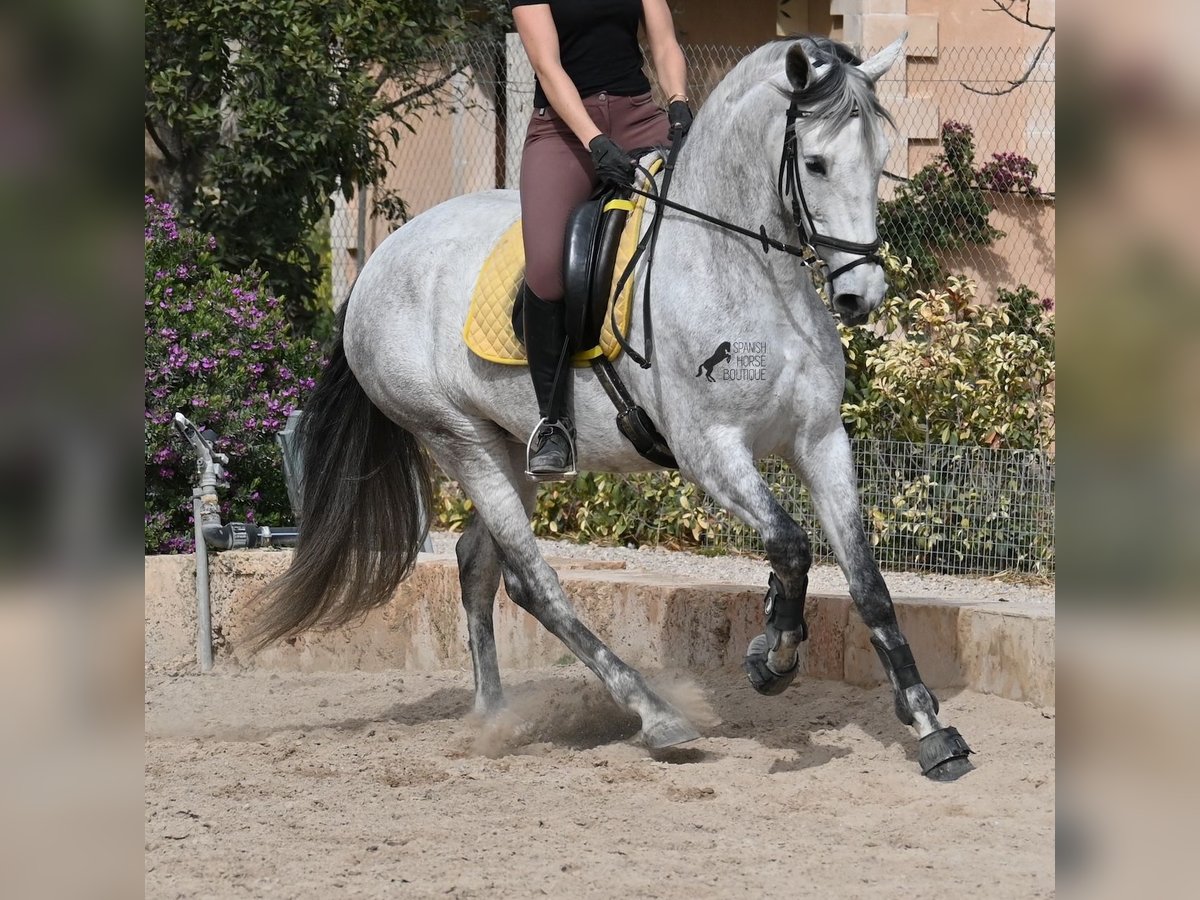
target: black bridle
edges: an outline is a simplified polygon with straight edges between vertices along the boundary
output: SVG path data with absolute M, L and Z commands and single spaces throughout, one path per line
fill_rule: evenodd
M 817 257 L 816 247 L 822 246 L 837 251 L 859 255 L 856 259 L 828 273 L 827 278 L 830 283 L 842 274 L 864 264 L 883 265 L 883 261 L 876 253 L 882 243 L 878 235 L 873 241 L 865 243 L 854 242 L 822 234 L 818 231 L 807 203 L 799 176 L 799 140 L 795 125 L 798 120 L 810 116 L 809 112 L 799 108 L 793 98 L 787 112 L 787 121 L 777 183 L 777 188 L 782 200 L 790 198 L 792 219 L 801 237 Z M 857 107 L 852 115 L 859 115 Z
M 654 249 L 664 208 L 673 209 L 737 234 L 758 240 L 765 254 L 772 249 L 797 257 L 814 273 L 819 268 L 830 268 L 816 248 L 822 247 L 859 256 L 825 276 L 830 283 L 843 273 L 864 264 L 884 265 L 877 252 L 882 243 L 879 237 L 868 243 L 859 243 L 822 234 L 818 231 L 805 197 L 799 174 L 800 145 L 796 127 L 797 120 L 810 116 L 809 111 L 801 110 L 794 95 L 788 108 L 776 190 L 782 201 L 790 202 L 792 219 L 802 241 L 799 246 L 769 237 L 764 224 L 755 231 L 670 200 L 666 196 L 683 138 L 677 127 L 672 129 L 670 150 L 666 155 L 662 191 L 657 190 L 652 174 L 640 165 L 635 166 L 645 177 L 649 192 L 631 186 L 628 191 L 654 201 L 655 209 L 651 225 L 639 243 L 616 285 L 613 295 L 619 296 L 640 258 L 649 246 L 643 296 L 643 314 L 645 337 L 644 356 L 636 352 L 621 333 L 616 321 L 615 304 L 610 312 L 610 326 L 615 338 L 624 351 L 644 369 L 650 368 L 653 344 L 649 291 Z

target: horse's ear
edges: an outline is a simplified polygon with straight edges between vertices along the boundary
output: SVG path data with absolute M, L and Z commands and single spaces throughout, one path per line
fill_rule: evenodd
M 905 31 L 902 35 L 881 51 L 864 61 L 859 67 L 872 83 L 877 82 L 895 63 L 903 51 L 903 46 L 909 33 Z
M 786 75 L 794 92 L 802 92 L 808 85 L 813 75 L 813 67 L 801 41 L 795 41 L 788 47 L 785 64 Z

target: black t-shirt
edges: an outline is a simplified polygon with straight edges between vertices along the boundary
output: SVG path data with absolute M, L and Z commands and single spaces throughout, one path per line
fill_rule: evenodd
M 642 0 L 549 0 L 510 0 L 510 6 L 549 5 L 559 39 L 561 64 L 583 98 L 605 91 L 620 96 L 632 96 L 650 91 L 650 84 L 642 69 L 644 62 L 637 37 L 642 11 Z M 534 106 L 538 108 L 550 105 L 538 82 L 535 87 Z

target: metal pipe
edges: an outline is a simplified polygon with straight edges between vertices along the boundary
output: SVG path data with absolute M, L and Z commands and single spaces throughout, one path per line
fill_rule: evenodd
M 252 549 L 276 547 L 295 547 L 298 540 L 299 530 L 295 527 L 286 525 L 273 527 L 238 522 L 223 524 L 218 520 L 204 523 L 202 531 L 205 544 L 217 550 Z
M 197 595 L 197 653 L 200 670 L 203 674 L 212 670 L 213 661 L 212 634 L 207 545 L 203 531 L 201 489 L 197 488 L 193 494 L 193 514 L 195 525 L 195 552 Z
M 179 433 L 192 445 L 197 457 L 197 485 L 193 490 L 193 503 L 197 596 L 197 654 L 200 671 L 207 674 L 213 668 L 213 650 L 208 555 L 208 549 L 223 550 L 298 546 L 299 527 L 287 525 L 271 527 L 248 523 L 222 523 L 217 486 L 229 459 L 213 449 L 214 434 L 202 432 L 181 413 L 175 413 L 174 424 Z M 429 553 L 434 549 L 428 531 L 422 549 Z M 289 441 L 281 441 L 286 460 L 289 453 Z M 300 471 L 291 472 L 289 466 L 289 473 L 298 483 Z M 295 430 L 293 418 L 289 417 L 290 432 Z M 293 504 L 299 506 L 297 493 L 292 496 Z M 289 493 L 293 494 L 293 486 L 289 477 Z

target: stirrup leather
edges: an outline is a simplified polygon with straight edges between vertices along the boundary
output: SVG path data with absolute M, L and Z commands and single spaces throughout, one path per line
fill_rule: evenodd
M 575 442 L 569 430 L 561 419 L 553 421 L 543 417 L 534 427 L 527 442 L 526 451 L 526 476 L 539 482 L 548 481 L 564 480 L 577 475 Z M 534 442 L 542 428 L 548 428 L 559 431 L 565 437 L 569 451 L 569 456 L 567 468 L 561 471 L 545 472 L 536 473 L 531 471 L 531 461 L 534 451 Z

